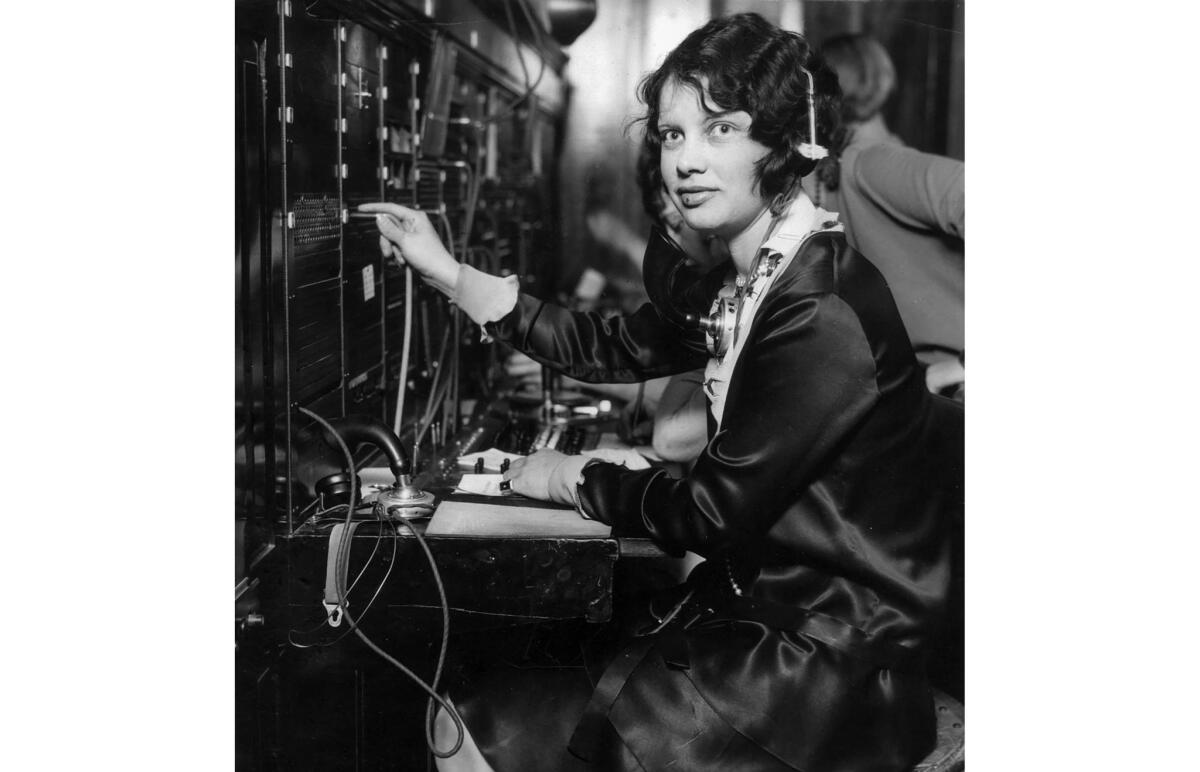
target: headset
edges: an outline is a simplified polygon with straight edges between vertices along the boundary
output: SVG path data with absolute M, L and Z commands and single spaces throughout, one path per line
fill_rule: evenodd
M 797 144 L 796 148 L 800 155 L 811 160 L 821 160 L 829 155 L 828 149 L 817 143 L 815 107 L 815 91 L 814 80 L 811 72 L 804 68 L 799 68 L 806 79 L 806 99 L 810 142 Z

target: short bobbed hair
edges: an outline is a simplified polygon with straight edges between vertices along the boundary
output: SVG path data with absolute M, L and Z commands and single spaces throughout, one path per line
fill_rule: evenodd
M 896 73 L 892 60 L 883 45 L 872 37 L 861 34 L 848 34 L 834 37 L 826 41 L 821 48 L 822 55 L 837 75 L 843 96 L 843 119 L 848 122 L 865 121 L 877 114 L 895 89 Z
M 817 162 L 799 154 L 798 144 L 812 142 L 831 148 L 840 125 L 840 91 L 835 73 L 815 53 L 803 35 L 782 30 L 753 12 L 714 19 L 688 35 L 666 58 L 661 66 L 642 80 L 638 96 L 645 105 L 643 151 L 657 168 L 661 158 L 661 143 L 658 132 L 660 98 L 666 85 L 672 81 L 695 88 L 706 111 L 741 110 L 751 115 L 750 137 L 770 149 L 755 169 L 758 188 L 773 214 L 780 214 L 799 192 L 801 178 L 812 171 Z M 806 70 L 813 76 L 817 138 L 809 137 Z

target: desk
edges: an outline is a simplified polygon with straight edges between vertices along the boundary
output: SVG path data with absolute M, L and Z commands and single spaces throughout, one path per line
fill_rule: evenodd
M 454 611 L 527 620 L 583 618 L 595 622 L 608 621 L 612 612 L 612 573 L 620 551 L 616 539 L 591 539 L 481 538 L 435 535 L 426 540 L 442 578 L 448 602 Z M 441 603 L 427 560 L 416 539 L 402 528 L 399 537 L 386 532 L 380 541 L 378 524 L 365 522 L 354 535 L 350 552 L 349 581 L 367 564 L 374 549 L 378 551 L 357 585 L 349 594 L 351 614 L 366 603 L 377 586 L 381 588 L 376 603 L 394 611 L 405 607 L 436 607 Z M 327 534 L 300 532 L 284 541 L 289 575 L 287 604 L 296 615 L 309 619 L 322 609 L 329 539 Z M 388 567 L 393 564 L 392 546 L 396 549 L 391 575 L 384 579 Z
M 613 616 L 613 568 L 618 558 L 653 558 L 665 555 L 647 539 L 560 537 L 477 537 L 437 535 L 425 539 L 439 569 L 456 622 L 489 620 L 511 622 L 581 618 L 591 622 L 606 622 Z M 376 618 L 380 608 L 389 609 L 389 615 L 402 609 L 437 608 L 441 603 L 423 550 L 403 524 L 394 537 L 387 527 L 381 540 L 378 524 L 365 520 L 352 539 L 347 584 L 364 565 L 371 564 L 350 595 L 350 614 L 363 607 L 378 586 L 379 595 L 369 613 Z M 319 528 L 311 521 L 281 539 L 288 578 L 284 599 L 294 626 L 321 619 L 331 521 Z M 456 464 L 460 456 L 489 446 L 514 414 L 511 405 L 503 402 L 479 408 L 466 428 L 434 457 L 426 472 L 413 482 L 435 495 L 439 503 L 452 497 L 462 474 Z M 390 484 L 393 478 L 387 469 L 359 469 L 362 485 Z M 563 424 L 611 429 L 612 418 L 581 418 Z M 424 535 L 426 520 L 410 522 Z M 395 559 L 391 574 L 384 579 L 395 546 Z
M 425 537 L 439 572 L 456 622 L 514 622 L 582 618 L 590 622 L 606 622 L 612 617 L 614 565 L 619 558 L 652 558 L 665 556 L 649 539 L 588 538 L 482 537 L 438 535 Z M 367 570 L 349 594 L 351 615 L 363 608 L 378 587 L 380 592 L 369 612 L 373 618 L 386 608 L 388 616 L 405 609 L 438 608 L 440 601 L 428 562 L 413 534 L 402 524 L 395 532 L 375 521 L 364 521 L 352 537 L 347 585 L 365 565 Z M 293 627 L 311 627 L 322 615 L 330 527 L 319 528 L 310 522 L 281 540 L 288 580 L 284 595 Z M 410 525 L 423 535 L 428 521 L 414 521 Z M 441 501 L 451 494 L 448 490 L 432 489 Z

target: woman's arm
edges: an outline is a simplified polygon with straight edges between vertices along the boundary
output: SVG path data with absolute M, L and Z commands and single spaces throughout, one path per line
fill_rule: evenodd
M 647 534 L 671 553 L 689 550 L 708 557 L 759 539 L 826 467 L 838 447 L 857 427 L 878 399 L 873 356 L 856 314 L 837 295 L 825 294 L 798 298 L 772 294 L 766 300 L 755 323 L 755 337 L 741 355 L 727 392 L 722 426 L 705 449 L 688 477 L 675 481 L 660 470 L 632 472 L 600 463 L 583 470 L 584 483 L 580 487 L 581 505 L 587 516 L 612 524 L 615 534 Z
M 513 310 L 501 319 L 483 326 L 487 333 L 568 376 L 589 383 L 631 383 L 665 376 L 701 366 L 707 357 L 702 332 L 687 333 L 665 321 L 649 302 L 631 314 L 606 317 L 594 312 L 576 312 L 520 294 Z
M 859 153 L 853 171 L 855 181 L 866 196 L 897 220 L 910 226 L 932 230 L 965 239 L 965 209 L 964 186 L 965 166 L 961 161 L 922 152 L 901 145 L 881 144 L 866 148 Z
M 663 320 L 649 303 L 629 316 L 605 317 L 593 312 L 572 312 L 518 292 L 515 276 L 501 279 L 457 263 L 443 247 L 425 213 L 394 204 L 378 203 L 359 206 L 362 211 L 377 212 L 383 253 L 411 266 L 420 276 L 445 295 L 493 337 L 508 342 L 537 361 L 585 382 L 634 382 L 672 374 L 701 365 L 706 355 L 701 332 L 686 333 Z
M 672 376 L 664 390 L 655 415 L 652 444 L 656 453 L 664 460 L 685 463 L 695 460 L 707 445 L 707 399 L 703 392 L 703 370 L 696 370 Z

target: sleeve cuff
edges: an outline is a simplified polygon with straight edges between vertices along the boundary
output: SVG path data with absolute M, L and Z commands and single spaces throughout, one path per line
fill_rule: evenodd
M 482 328 L 486 323 L 498 321 L 511 312 L 516 305 L 519 287 L 517 277 L 512 275 L 501 278 L 480 271 L 469 265 L 462 264 L 450 299 L 474 322 Z
M 572 505 L 582 514 L 579 501 L 578 486 L 583 480 L 583 469 L 590 463 L 594 463 L 595 459 L 583 456 L 569 456 L 560 462 L 551 475 L 549 482 L 549 493 L 551 499 L 560 503 Z

